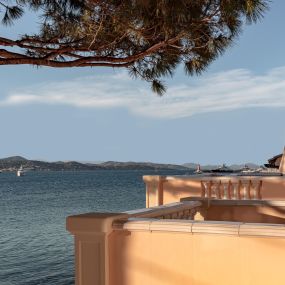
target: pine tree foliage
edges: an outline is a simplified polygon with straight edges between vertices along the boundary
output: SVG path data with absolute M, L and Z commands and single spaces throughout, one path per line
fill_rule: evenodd
M 185 72 L 190 75 L 201 74 L 208 66 L 214 60 L 226 50 L 237 37 L 244 25 L 254 23 L 261 19 L 268 8 L 269 0 L 133 0 L 27 0 L 0 0 L 0 9 L 1 25 L 10 25 L 24 14 L 28 10 L 34 11 L 40 18 L 40 30 L 35 34 L 27 34 L 15 39 L 0 36 L 0 65 L 29 64 L 38 66 L 63 67 L 94 67 L 103 66 L 115 68 L 127 68 L 131 76 L 138 77 L 151 83 L 153 91 L 161 95 L 166 91 L 161 79 L 172 75 L 179 64 L 184 64 Z

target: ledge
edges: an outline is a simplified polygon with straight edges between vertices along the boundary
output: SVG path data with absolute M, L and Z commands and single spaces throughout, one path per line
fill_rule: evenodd
M 190 210 L 200 206 L 203 204 L 199 201 L 185 201 L 181 202 L 177 202 L 155 207 L 139 209 L 137 210 L 127 211 L 123 213 L 126 214 L 130 217 L 138 217 L 151 218 L 169 214 L 179 211 Z
M 146 183 L 153 182 L 158 183 L 159 181 L 164 182 L 168 181 L 166 180 L 166 176 L 154 175 L 144 175 L 143 177 L 143 181 Z
M 175 180 L 179 180 L 187 182 L 187 180 L 190 181 L 215 181 L 228 182 L 229 180 L 234 183 L 236 183 L 240 181 L 258 181 L 263 180 L 261 181 L 272 180 L 276 180 L 280 181 L 284 180 L 285 182 L 285 176 L 280 173 L 279 173 L 272 175 L 273 174 L 257 175 L 221 175 L 205 174 L 193 175 L 185 176 L 181 175 L 173 176 L 167 176 L 166 179 L 169 183 L 175 182 Z M 151 181 L 151 176 L 148 176 L 148 181 Z
M 285 225 L 275 224 L 256 224 L 252 223 L 254 224 L 243 224 L 240 226 L 239 235 L 242 236 L 258 236 L 263 237 L 281 237 L 285 238 Z
M 90 233 L 88 234 L 95 233 L 106 233 L 110 232 L 113 228 L 112 226 L 114 221 L 121 219 L 119 220 L 125 219 L 126 221 L 128 217 L 126 214 L 118 213 L 87 213 L 89 214 L 84 214 L 71 216 L 67 217 L 66 222 L 66 229 L 73 234 L 82 233 Z
M 150 225 L 150 231 L 158 231 L 177 232 L 184 232 L 191 233 L 191 229 L 193 224 L 193 221 L 191 220 L 162 220 L 158 221 L 152 221 Z
M 192 234 L 199 233 L 215 234 L 234 235 L 238 235 L 239 233 L 239 228 L 241 224 L 242 223 L 234 222 L 226 222 L 206 221 L 204 222 L 197 222 L 193 223 L 192 230 Z
M 266 206 L 281 207 L 285 207 L 285 200 L 256 200 L 242 200 L 222 199 L 213 199 L 197 197 L 187 197 L 185 198 L 181 198 L 182 203 L 183 202 L 190 201 L 199 201 L 202 203 L 206 203 L 215 206 L 215 205 L 220 206 Z
M 275 224 L 253 223 L 228 222 L 212 221 L 205 221 L 183 220 L 163 220 L 139 218 L 134 218 L 124 222 L 120 221 L 116 222 L 113 226 L 114 230 L 142 231 L 153 232 L 176 232 L 192 234 L 207 234 L 230 235 L 238 237 L 254 236 L 255 237 L 276 237 L 285 238 L 285 225 Z
M 153 219 L 133 219 L 123 224 L 121 229 L 133 231 L 139 230 L 137 231 L 150 231 L 150 226 Z

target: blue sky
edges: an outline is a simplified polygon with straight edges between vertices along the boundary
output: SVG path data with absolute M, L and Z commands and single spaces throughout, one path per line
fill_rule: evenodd
M 262 22 L 246 27 L 238 41 L 201 76 L 192 78 L 185 76 L 182 69 L 178 69 L 173 79 L 166 79 L 168 91 L 163 98 L 156 97 L 145 82 L 130 79 L 123 70 L 99 69 L 61 69 L 37 68 L 26 66 L 0 66 L 1 89 L 0 96 L 0 122 L 1 126 L 0 157 L 19 155 L 32 159 L 96 161 L 114 160 L 125 161 L 147 161 L 172 163 L 198 162 L 203 164 L 210 163 L 233 163 L 254 162 L 262 164 L 270 157 L 281 152 L 285 143 L 285 36 L 284 32 L 285 20 L 283 13 L 285 9 L 285 1 L 273 1 L 270 10 Z M 13 34 L 19 34 L 34 27 L 31 21 L 24 19 L 21 24 L 13 27 Z M 12 32 L 1 27 L 0 36 Z

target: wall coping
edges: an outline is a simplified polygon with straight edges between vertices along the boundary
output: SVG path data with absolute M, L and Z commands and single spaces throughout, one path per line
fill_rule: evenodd
M 209 181 L 220 182 L 226 182 L 230 181 L 233 183 L 246 182 L 253 181 L 251 182 L 268 181 L 274 180 L 283 181 L 284 181 L 285 184 L 285 177 L 280 174 L 279 175 L 271 176 L 267 175 L 263 176 L 198 176 L 200 175 L 194 176 L 174 176 L 166 177 L 166 181 L 170 183 L 178 180 L 187 182 L 188 181 L 201 181 L 205 182 Z
M 155 232 L 172 232 L 194 234 L 204 234 L 227 235 L 241 237 L 251 236 L 258 237 L 274 237 L 285 238 L 285 225 L 281 224 L 252 223 L 231 222 L 221 221 L 205 221 L 183 220 L 168 220 L 166 219 L 162 220 L 152 219 L 134 218 L 125 222 L 116 222 L 112 225 L 114 230 L 140 231 Z
M 154 207 L 140 209 L 123 212 L 123 213 L 128 215 L 130 217 L 139 217 L 150 218 L 154 217 L 173 213 L 178 211 L 189 210 L 198 207 L 199 207 L 203 204 L 199 201 L 194 201 L 190 201 L 176 202 Z
M 102 233 L 102 234 L 111 232 L 113 229 L 112 225 L 114 221 L 119 220 L 127 219 L 129 217 L 123 213 L 88 213 L 84 214 L 69 216 L 66 219 L 66 229 L 73 234 L 96 233 Z
M 149 183 L 154 182 L 158 182 L 160 178 L 161 177 L 162 178 L 164 182 L 172 182 L 176 180 L 181 180 L 186 182 L 187 180 L 192 181 L 190 180 L 199 181 L 229 181 L 229 180 L 233 182 L 246 181 L 256 181 L 265 180 L 263 181 L 270 180 L 280 180 L 285 182 L 285 176 L 280 173 L 275 173 L 274 175 L 267 173 L 269 174 L 261 175 L 251 175 L 253 176 L 241 175 L 237 176 L 233 175 L 219 176 L 208 174 L 186 175 L 166 176 L 155 176 L 150 175 L 144 176 L 143 177 L 144 182 Z
M 190 210 L 200 206 L 203 204 L 199 201 L 185 201 L 183 202 L 177 202 L 159 206 L 148 208 L 138 209 L 130 211 L 119 213 L 91 213 L 69 216 L 67 217 L 66 222 L 66 229 L 73 234 L 82 233 L 80 234 L 103 233 L 110 233 L 113 229 L 113 223 L 122 224 L 125 222 L 134 218 L 144 218 L 144 222 L 146 218 L 153 218 L 174 213 L 179 211 Z
M 202 203 L 208 203 L 206 204 L 211 205 L 216 206 L 214 205 L 223 206 L 264 206 L 281 207 L 285 207 L 285 200 L 247 200 L 249 199 L 243 200 L 223 199 L 213 199 L 197 197 L 186 197 L 181 199 L 182 202 L 191 201 L 199 201 Z

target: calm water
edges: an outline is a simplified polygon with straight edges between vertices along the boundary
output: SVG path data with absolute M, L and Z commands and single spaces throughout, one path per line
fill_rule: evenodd
M 122 211 L 145 207 L 145 190 L 141 175 L 152 174 L 184 174 L 180 172 L 159 172 L 153 173 L 149 171 L 87 171 L 85 172 L 28 172 L 24 177 L 16 177 L 16 173 L 0 173 L 0 285 L 38 285 L 42 284 L 65 285 L 74 284 L 74 260 L 73 237 L 65 231 L 65 216 L 81 213 L 99 211 Z

